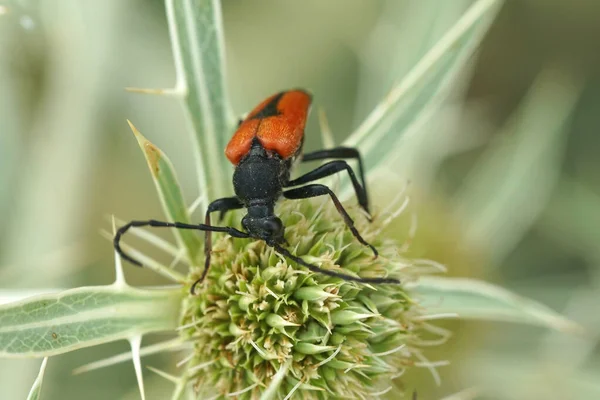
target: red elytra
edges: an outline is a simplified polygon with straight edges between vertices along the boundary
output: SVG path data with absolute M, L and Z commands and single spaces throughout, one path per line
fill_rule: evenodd
M 307 91 L 297 89 L 278 93 L 267 98 L 251 111 L 241 123 L 225 149 L 225 153 L 230 162 L 237 165 L 244 156 L 249 153 L 254 137 L 258 140 L 265 149 L 276 153 L 284 160 L 296 155 L 302 145 L 305 126 L 312 97 Z

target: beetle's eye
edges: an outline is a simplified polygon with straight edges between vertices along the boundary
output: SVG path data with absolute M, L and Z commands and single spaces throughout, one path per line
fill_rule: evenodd
M 283 229 L 283 225 L 282 221 L 278 218 L 274 218 L 265 221 L 264 226 L 265 230 L 266 230 L 272 235 L 277 235 L 281 233 Z

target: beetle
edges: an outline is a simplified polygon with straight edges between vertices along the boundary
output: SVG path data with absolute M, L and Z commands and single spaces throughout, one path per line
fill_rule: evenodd
M 222 198 L 212 201 L 207 207 L 204 224 L 191 224 L 150 220 L 134 220 L 119 228 L 114 237 L 114 248 L 121 257 L 135 265 L 142 266 L 140 262 L 125 253 L 120 246 L 120 241 L 124 233 L 133 227 L 169 227 L 205 231 L 205 263 L 203 273 L 192 285 L 190 291 L 195 294 L 195 287 L 204 280 L 211 265 L 212 232 L 223 232 L 234 238 L 251 238 L 262 240 L 280 254 L 314 272 L 350 281 L 379 284 L 399 284 L 399 280 L 391 278 L 361 278 L 318 267 L 293 254 L 283 246 L 287 244 L 284 238 L 285 227 L 274 211 L 275 204 L 281 198 L 296 200 L 328 195 L 347 226 L 358 241 L 371 249 L 376 258 L 377 250 L 363 238 L 355 227 L 353 221 L 333 191 L 327 186 L 310 182 L 344 171 L 349 175 L 360 207 L 369 213 L 369 205 L 362 160 L 357 149 L 346 147 L 339 147 L 302 154 L 305 124 L 313 97 L 306 90 L 294 89 L 272 95 L 259 104 L 240 122 L 236 131 L 225 149 L 225 155 L 234 166 L 233 185 L 235 196 Z M 226 212 L 243 208 L 247 211 L 241 222 L 244 231 L 233 227 L 214 226 L 211 222 L 211 213 L 220 212 L 221 219 Z M 292 165 L 298 160 L 305 162 L 326 159 L 334 159 L 295 179 L 290 179 Z M 360 182 L 353 170 L 344 159 L 355 159 L 358 163 Z

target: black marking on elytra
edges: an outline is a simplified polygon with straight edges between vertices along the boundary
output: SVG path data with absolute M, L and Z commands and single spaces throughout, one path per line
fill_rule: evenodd
M 273 97 L 261 110 L 249 119 L 263 119 L 267 118 L 281 115 L 281 113 L 278 109 L 277 106 L 279 102 L 286 92 L 281 92 Z

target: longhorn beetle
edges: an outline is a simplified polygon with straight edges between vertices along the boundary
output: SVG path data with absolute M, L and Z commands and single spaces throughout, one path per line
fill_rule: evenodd
M 281 219 L 274 214 L 275 203 L 282 197 L 295 200 L 328 195 L 355 238 L 362 244 L 369 247 L 377 258 L 378 252 L 372 245 L 365 241 L 355 227 L 353 221 L 331 189 L 323 184 L 308 183 L 346 170 L 352 183 L 360 206 L 368 213 L 369 207 L 362 161 L 359 153 L 355 148 L 339 147 L 302 154 L 305 125 L 312 98 L 306 91 L 297 89 L 281 92 L 271 96 L 254 108 L 244 120 L 240 121 L 238 128 L 225 149 L 225 155 L 234 166 L 233 185 L 236 196 L 218 199 L 208 204 L 204 224 L 191 224 L 150 220 L 134 220 L 119 228 L 114 237 L 114 247 L 122 258 L 138 266 L 143 266 L 140 262 L 125 253 L 120 246 L 122 235 L 132 227 L 169 227 L 205 231 L 205 266 L 200 278 L 193 283 L 190 290 L 195 294 L 195 288 L 206 277 L 211 262 L 212 232 L 223 232 L 235 238 L 252 238 L 264 241 L 278 253 L 314 272 L 351 281 L 379 284 L 399 284 L 399 280 L 391 278 L 362 278 L 320 268 L 305 261 L 285 248 L 284 227 Z M 212 226 L 211 213 L 220 212 L 221 216 L 228 211 L 246 207 L 247 213 L 241 222 L 245 231 L 230 227 Z M 295 179 L 290 179 L 290 169 L 297 158 L 303 162 L 328 159 L 334 159 Z M 362 186 L 352 168 L 343 159 L 357 159 Z

